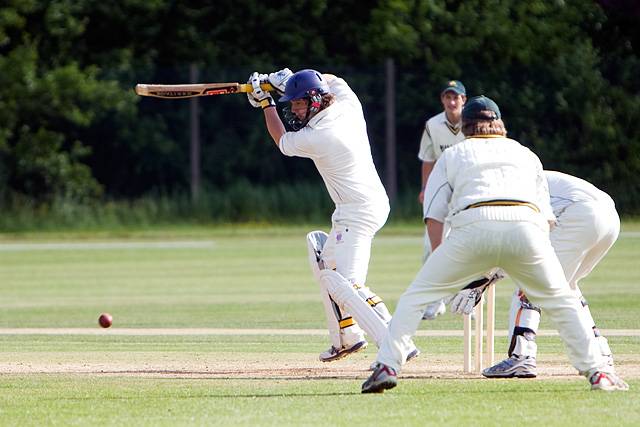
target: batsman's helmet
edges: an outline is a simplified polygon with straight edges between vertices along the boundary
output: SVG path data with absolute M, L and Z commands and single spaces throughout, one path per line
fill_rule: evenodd
M 293 74 L 287 81 L 284 94 L 279 100 L 279 102 L 286 102 L 294 100 L 307 100 L 308 104 L 306 114 L 302 120 L 292 113 L 289 106 L 283 108 L 285 115 L 285 120 L 291 127 L 295 131 L 302 129 L 309 121 L 313 115 L 320 111 L 322 104 L 322 96 L 331 92 L 326 81 L 319 72 L 311 69 L 304 69 Z
M 279 100 L 279 102 L 287 102 L 292 100 L 308 98 L 313 95 L 309 93 L 314 91 L 322 95 L 329 93 L 329 88 L 327 83 L 319 72 L 311 69 L 304 69 L 293 74 L 288 80 L 285 87 L 285 93 Z

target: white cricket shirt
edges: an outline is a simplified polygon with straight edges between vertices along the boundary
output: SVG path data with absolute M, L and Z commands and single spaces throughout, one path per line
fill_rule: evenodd
M 482 219 L 505 220 L 514 220 L 525 219 L 534 211 L 524 206 L 519 209 L 502 209 L 498 207 L 487 207 L 464 210 L 474 203 L 496 200 L 514 200 L 531 203 L 537 206 L 546 220 L 554 220 L 549 200 L 548 187 L 539 158 L 531 151 L 514 140 L 501 137 L 470 138 L 446 150 L 436 163 L 428 181 L 423 204 L 424 218 L 432 218 L 441 222 L 462 213 L 469 217 L 476 215 L 482 210 Z
M 555 171 L 544 171 L 548 183 L 551 203 L 554 214 L 558 216 L 570 205 L 577 202 L 586 202 L 597 201 L 615 204 L 610 196 L 590 183 L 584 180 L 571 175 Z
M 343 79 L 335 78 L 329 82 L 330 91 L 337 96 L 334 104 L 316 114 L 305 127 L 296 132 L 286 132 L 279 141 L 279 148 L 284 155 L 309 158 L 313 161 L 325 184 L 331 198 L 336 206 L 383 205 L 388 207 L 389 201 L 373 162 L 362 107 L 357 97 Z
M 456 127 L 448 121 L 446 116 L 446 112 L 444 111 L 426 121 L 421 140 L 418 157 L 421 161 L 434 162 L 439 158 L 446 149 L 464 140 L 464 135 L 461 131 L 461 122 Z

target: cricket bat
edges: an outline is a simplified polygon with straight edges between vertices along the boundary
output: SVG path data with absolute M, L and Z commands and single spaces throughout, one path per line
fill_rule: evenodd
M 251 84 L 243 84 L 242 83 L 216 83 L 182 84 L 136 84 L 135 91 L 137 95 L 169 99 L 177 99 L 228 94 L 253 92 L 253 88 Z M 274 89 L 271 84 L 263 83 L 260 87 L 265 91 L 273 91 Z

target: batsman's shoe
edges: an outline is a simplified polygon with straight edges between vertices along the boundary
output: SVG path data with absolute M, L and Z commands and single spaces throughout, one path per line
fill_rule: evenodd
M 360 341 L 352 345 L 347 347 L 343 347 L 339 349 L 333 346 L 319 355 L 319 360 L 323 362 L 330 362 L 341 359 L 353 353 L 366 349 L 367 345 L 368 345 L 367 341 Z
M 613 373 L 608 373 L 600 371 L 596 371 L 589 377 L 589 381 L 591 385 L 591 390 L 616 391 L 627 391 L 629 388 L 628 384 L 615 374 Z
M 386 389 L 394 388 L 397 384 L 397 374 L 394 369 L 382 363 L 378 363 L 375 369 L 368 379 L 363 383 L 361 393 L 382 393 Z
M 420 354 L 421 353 L 419 349 L 417 348 L 414 349 L 414 350 L 409 353 L 406 359 L 405 363 L 406 363 L 418 357 Z
M 443 300 L 439 301 L 431 304 L 429 304 L 426 308 L 423 314 L 422 320 L 434 320 L 438 316 L 446 313 L 446 306 Z
M 536 359 L 532 357 L 524 357 L 513 355 L 511 357 L 502 361 L 491 367 L 487 368 L 482 371 L 482 375 L 488 378 L 534 378 L 537 376 L 536 363 Z
M 412 360 L 418 357 L 421 352 L 418 348 L 416 348 L 411 352 L 410 352 L 406 359 L 405 363 L 407 363 Z M 369 371 L 374 371 L 379 363 L 375 361 L 369 366 Z

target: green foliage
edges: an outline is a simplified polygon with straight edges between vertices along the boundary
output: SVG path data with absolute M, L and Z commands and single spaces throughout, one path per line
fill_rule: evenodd
M 90 65 L 82 68 L 73 56 L 74 44 L 82 35 L 86 27 L 86 19 L 80 15 L 83 2 L 63 1 L 45 2 L 19 2 L 0 10 L 0 99 L 0 109 L 3 113 L 0 121 L 0 201 L 29 199 L 36 204 L 49 204 L 57 200 L 80 202 L 95 199 L 102 193 L 102 187 L 95 179 L 89 166 L 81 161 L 92 152 L 82 140 L 83 132 L 105 119 L 107 112 L 128 110 L 130 115 L 136 111 L 130 105 L 134 98 L 120 89 L 117 81 L 100 79 L 98 66 Z
M 528 1 L 377 0 L 373 2 L 309 0 L 266 7 L 251 0 L 221 0 L 209 5 L 199 1 L 131 0 L 108 2 L 97 0 L 11 0 L 0 6 L 0 203 L 25 198 L 42 205 L 62 199 L 77 201 L 145 197 L 149 195 L 186 193 L 189 187 L 189 101 L 137 100 L 131 89 L 137 82 L 181 83 L 189 80 L 189 65 L 198 64 L 201 81 L 242 81 L 251 71 L 311 67 L 344 76 L 361 98 L 367 118 L 374 157 L 382 176 L 384 172 L 384 59 L 395 58 L 399 186 L 403 193 L 417 192 L 420 172 L 416 154 L 423 121 L 441 110 L 438 95 L 444 81 L 453 78 L 463 80 L 471 95 L 485 93 L 500 104 L 510 135 L 537 151 L 547 168 L 558 169 L 584 177 L 612 194 L 622 212 L 640 213 L 640 83 L 638 8 L 628 1 L 585 2 L 580 0 Z M 270 141 L 259 112 L 249 108 L 241 95 L 200 100 L 202 171 L 205 188 L 230 188 L 240 179 L 271 186 L 299 182 L 320 182 L 310 161 L 283 158 Z
M 267 187 L 254 185 L 246 180 L 238 180 L 227 188 L 206 190 L 195 203 L 187 193 L 163 194 L 152 194 L 132 200 L 120 199 L 108 201 L 98 201 L 93 198 L 100 191 L 99 187 L 79 187 L 78 182 L 83 182 L 88 170 L 84 165 L 75 165 L 76 170 L 66 170 L 73 167 L 64 156 L 50 156 L 46 153 L 38 159 L 27 158 L 25 165 L 34 168 L 45 162 L 41 170 L 31 171 L 30 175 L 25 170 L 23 182 L 29 185 L 22 193 L 35 192 L 34 187 L 48 185 L 35 178 L 46 177 L 55 182 L 59 177 L 48 177 L 47 172 L 66 171 L 65 188 L 58 188 L 67 192 L 44 203 L 34 203 L 32 199 L 21 196 L 14 196 L 0 217 L 0 232 L 21 232 L 29 230 L 71 230 L 118 229 L 130 227 L 144 227 L 156 224 L 252 222 L 267 223 L 327 223 L 334 208 L 323 187 L 317 184 L 295 183 Z M 86 194 L 80 192 L 90 190 L 95 192 Z M 48 141 L 52 146 L 56 141 Z

